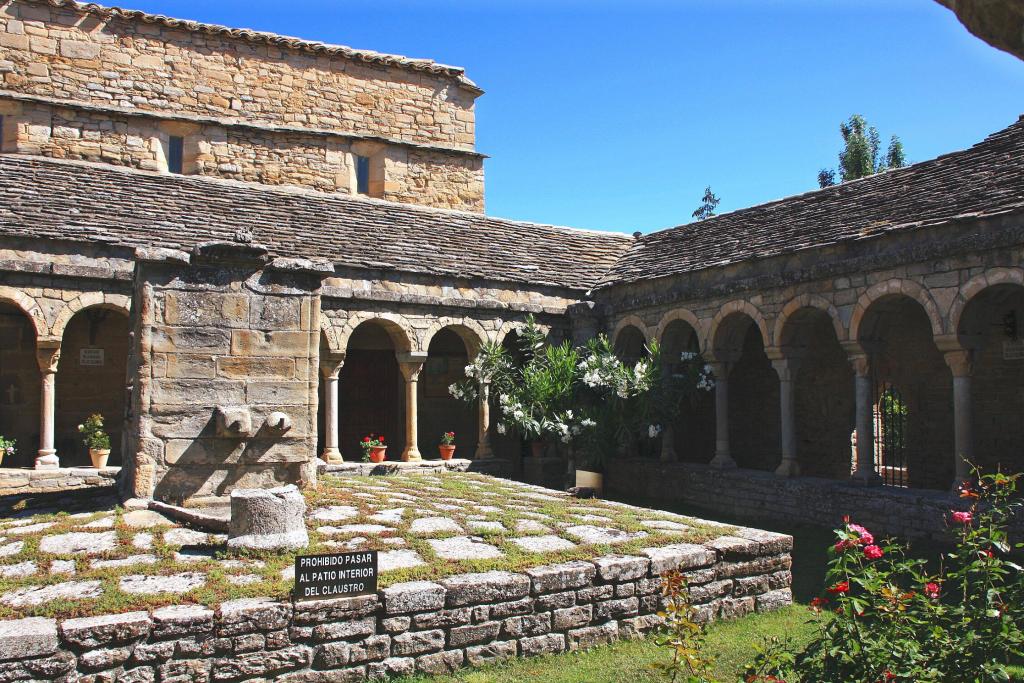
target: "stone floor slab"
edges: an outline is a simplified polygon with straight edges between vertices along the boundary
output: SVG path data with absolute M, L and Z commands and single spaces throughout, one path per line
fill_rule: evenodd
M 442 559 L 457 560 L 492 559 L 502 557 L 504 553 L 495 546 L 464 536 L 457 536 L 445 539 L 431 539 L 427 541 L 437 556 Z
M 27 587 L 7 592 L 0 598 L 0 602 L 11 607 L 25 607 L 41 605 L 59 599 L 89 599 L 99 597 L 101 593 L 101 581 L 72 581 L 38 587 Z
M 642 531 L 628 532 L 608 527 L 599 527 L 591 525 L 576 525 L 565 528 L 565 532 L 583 544 L 618 544 L 645 537 L 647 533 Z
M 400 569 L 421 566 L 426 564 L 422 557 L 415 551 L 410 549 L 402 550 L 383 551 L 378 554 L 378 568 L 380 572 L 385 572 Z
M 56 554 L 98 554 L 114 549 L 117 544 L 117 535 L 115 531 L 105 532 L 74 532 L 45 536 L 40 539 L 39 548 L 41 552 Z
M 423 517 L 413 521 L 410 527 L 410 532 L 419 535 L 429 535 L 439 533 L 462 533 L 465 531 L 453 520 L 446 517 Z
M 512 538 L 511 542 L 517 545 L 521 548 L 529 552 L 536 552 L 540 553 L 561 551 L 575 549 L 577 545 L 567 540 L 555 535 L 541 535 L 539 536 L 529 536 L 516 538 Z
M 179 574 L 154 576 L 138 575 L 133 575 L 122 577 L 119 582 L 120 590 L 126 593 L 133 594 L 154 595 L 164 593 L 184 593 L 203 586 L 206 581 L 205 575 L 197 572 L 188 572 Z

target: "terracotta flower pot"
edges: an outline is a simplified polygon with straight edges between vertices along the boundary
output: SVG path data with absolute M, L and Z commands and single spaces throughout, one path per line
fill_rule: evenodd
M 547 443 L 540 440 L 535 441 L 531 442 L 531 446 L 532 456 L 536 458 L 543 457 L 546 451 L 547 447 Z
M 457 447 L 453 444 L 448 445 L 442 444 L 438 445 L 440 456 L 442 460 L 451 460 Z
M 106 467 L 108 458 L 110 453 L 110 449 L 100 449 L 90 448 L 89 453 L 93 467 L 97 469 L 101 469 Z
M 385 461 L 387 446 L 370 447 L 370 461 L 374 463 L 380 463 Z
M 577 487 L 594 489 L 597 494 L 603 493 L 603 473 L 578 469 L 575 471 L 576 485 Z

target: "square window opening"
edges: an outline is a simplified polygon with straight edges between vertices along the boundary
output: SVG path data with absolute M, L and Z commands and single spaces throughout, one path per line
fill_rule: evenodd
M 167 157 L 168 169 L 170 173 L 183 174 L 184 150 L 184 138 L 181 136 L 169 136 L 168 151 Z
M 356 190 L 358 194 L 369 195 L 370 191 L 370 157 L 355 155 L 356 177 Z

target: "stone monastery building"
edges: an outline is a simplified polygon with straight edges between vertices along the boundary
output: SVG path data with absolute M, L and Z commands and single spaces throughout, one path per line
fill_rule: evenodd
M 318 459 L 356 458 L 361 435 L 384 432 L 392 455 L 415 459 L 446 428 L 460 433 L 460 453 L 471 457 L 518 456 L 519 442 L 492 433 L 486 407 L 475 414 L 446 393 L 483 341 L 507 342 L 531 312 L 555 337 L 582 340 L 604 330 L 625 358 L 638 357 L 647 341 L 658 339 L 669 354 L 698 351 L 715 367 L 717 390 L 667 429 L 653 458 L 616 461 L 609 472 L 610 487 L 738 512 L 761 510 L 795 518 L 813 509 L 830 515 L 835 502 L 881 510 L 913 532 L 913 509 L 945 494 L 971 463 L 1024 470 L 1024 118 L 960 153 L 640 237 L 489 218 L 483 214 L 483 155 L 475 149 L 474 101 L 483 93 L 459 67 L 64 0 L 6 0 L 0 10 L 0 431 L 19 440 L 19 457 L 3 465 L 44 468 L 87 464 L 75 427 L 91 412 L 107 415 L 125 494 L 176 501 L 225 493 L 234 487 L 313 482 Z M 850 480 L 888 485 L 854 487 Z

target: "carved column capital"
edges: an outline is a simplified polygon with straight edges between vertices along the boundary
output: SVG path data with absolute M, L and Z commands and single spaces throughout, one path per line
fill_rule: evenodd
M 37 346 L 36 351 L 37 361 L 40 371 L 45 374 L 53 374 L 57 372 L 61 349 L 59 342 L 46 344 L 40 342 Z
M 973 351 L 963 349 L 955 350 L 945 351 L 943 355 L 946 363 L 950 368 L 954 377 L 970 377 L 973 373 L 974 356 Z
M 323 379 L 337 379 L 345 361 L 346 356 L 343 352 L 338 354 L 326 354 L 320 357 L 320 371 Z
M 400 371 L 407 382 L 413 382 L 417 381 L 425 363 L 427 355 L 420 353 L 403 353 L 397 355 Z

